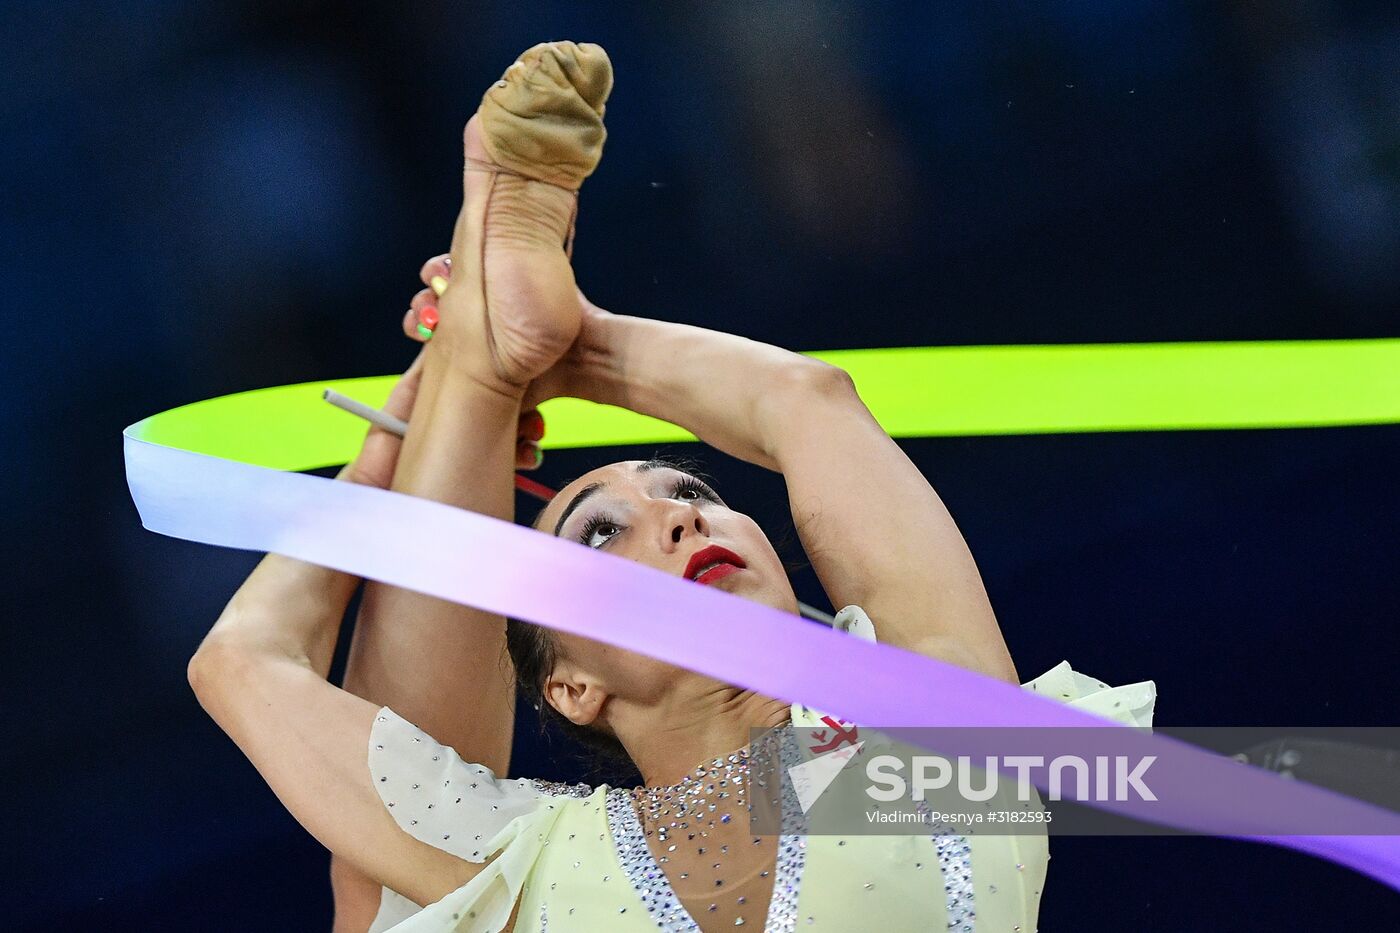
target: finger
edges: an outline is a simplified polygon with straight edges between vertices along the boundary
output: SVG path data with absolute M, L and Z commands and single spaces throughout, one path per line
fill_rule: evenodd
M 439 319 L 434 305 L 427 305 L 420 310 L 411 309 L 405 313 L 402 323 L 402 328 L 406 336 L 420 343 L 426 343 L 432 332 L 436 327 Z M 419 325 L 425 325 L 429 333 L 425 334 Z
M 545 422 L 538 410 L 531 410 L 521 415 L 518 427 L 518 437 L 537 443 L 545 437 Z
M 515 468 L 524 471 L 536 470 L 543 461 L 543 454 L 539 445 L 528 441 L 523 441 L 517 444 Z
M 410 307 L 413 311 L 421 313 L 424 307 L 437 304 L 437 297 L 431 289 L 425 288 L 415 293 L 410 302 Z
M 406 336 L 419 342 L 426 342 L 426 338 L 418 331 L 418 325 L 423 322 L 424 312 L 431 308 L 435 308 L 437 299 L 433 292 L 429 289 L 422 289 L 413 296 L 410 303 L 410 307 L 403 320 L 402 327 Z M 430 322 L 429 329 L 433 328 L 434 324 Z
M 424 285 L 430 285 L 432 278 L 436 276 L 445 279 L 450 279 L 451 273 L 451 262 L 448 254 L 441 254 L 426 261 L 420 270 L 419 277 Z
M 417 328 L 419 321 L 418 311 L 411 309 L 405 313 L 402 324 L 403 330 L 406 336 L 421 343 L 427 340 L 418 332 Z

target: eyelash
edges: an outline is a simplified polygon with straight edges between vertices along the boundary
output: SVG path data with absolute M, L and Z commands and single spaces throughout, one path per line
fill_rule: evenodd
M 716 504 L 723 504 L 717 494 L 701 481 L 687 476 L 676 481 L 671 488 L 671 497 L 674 498 L 684 491 L 692 491 L 697 494 L 697 498 L 704 499 Z M 577 539 L 581 543 L 587 546 L 594 534 L 602 527 L 609 525 L 617 527 L 620 533 L 622 526 L 605 513 L 599 513 L 590 517 L 584 525 Z

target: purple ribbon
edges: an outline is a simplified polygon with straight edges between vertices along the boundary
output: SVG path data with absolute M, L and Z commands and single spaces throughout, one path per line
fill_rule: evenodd
M 128 429 L 124 441 L 129 486 L 145 527 L 160 534 L 215 545 L 279 554 L 619 646 L 777 698 L 829 711 L 851 721 L 887 727 L 1101 727 L 1106 721 L 1003 682 L 890 646 L 868 643 L 762 605 L 504 521 L 390 491 L 243 464 L 139 440 Z M 1124 727 L 1115 754 L 1159 757 L 1151 785 L 1159 800 L 1089 801 L 1085 803 L 1147 822 L 1290 847 L 1350 867 L 1400 890 L 1400 815 L 1308 784 L 1288 780 L 1172 739 Z M 1278 815 L 1303 809 L 1338 827 L 1369 826 L 1373 835 L 1277 835 Z

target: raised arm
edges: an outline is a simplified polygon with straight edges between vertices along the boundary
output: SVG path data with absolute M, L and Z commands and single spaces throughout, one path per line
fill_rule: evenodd
M 368 742 L 377 706 L 330 685 L 326 679 L 345 608 L 359 581 L 345 574 L 276 555 L 267 556 L 237 592 L 189 664 L 189 681 L 203 707 L 243 750 L 291 813 L 349 869 L 425 904 L 437 900 L 468 880 L 482 868 L 411 838 L 391 819 L 373 785 L 368 764 Z M 509 426 L 489 433 L 514 440 L 515 410 L 497 393 L 483 390 L 468 396 L 468 415 L 477 426 Z M 340 474 L 343 481 L 375 473 L 384 453 L 382 437 L 372 432 L 359 459 Z M 422 370 L 417 362 L 390 396 L 389 409 L 405 416 Z
M 338 897 L 337 929 L 363 929 L 377 907 L 377 886 L 388 886 L 422 905 L 436 900 L 467 881 L 481 868 L 411 838 L 388 816 L 370 779 L 367 749 L 374 714 L 384 699 L 365 700 L 325 681 L 343 614 L 358 581 L 340 573 L 270 554 L 240 588 L 190 663 L 188 677 L 202 705 L 246 754 L 291 813 L 332 852 Z M 359 458 L 342 472 L 342 479 L 381 484 L 397 452 L 396 488 L 500 517 L 511 516 L 521 400 L 533 371 L 498 359 L 499 341 L 486 320 L 479 286 L 459 290 L 455 301 L 444 301 L 441 330 L 390 397 L 389 413 L 413 420 L 400 453 L 393 438 L 373 429 Z M 559 246 L 568 213 L 556 211 L 556 231 L 540 235 L 553 246 L 534 257 L 528 250 L 501 263 L 500 279 L 529 278 L 518 296 L 536 309 L 566 307 L 555 326 L 577 331 L 572 277 Z M 512 684 L 502 666 L 501 619 L 462 607 L 424 600 L 441 619 L 452 619 L 451 641 L 480 646 L 459 672 L 482 695 L 508 701 Z M 453 253 L 480 255 L 481 216 L 463 222 Z M 508 734 L 485 736 L 509 748 Z M 570 333 L 553 341 L 558 353 L 571 337 Z M 482 282 L 480 271 L 468 281 Z M 475 718 L 489 719 L 490 709 Z
M 368 701 L 324 682 L 334 634 L 353 583 L 271 556 L 244 586 L 190 665 L 191 682 L 205 707 L 242 748 L 297 818 L 331 848 L 338 901 L 337 929 L 361 929 L 375 900 L 366 881 L 385 884 L 424 904 L 424 888 L 440 897 L 443 883 L 459 883 L 467 869 L 450 861 L 435 869 L 400 838 L 369 786 L 366 748 L 372 709 L 391 703 L 475 761 L 503 771 L 509 758 L 514 679 L 504 656 L 504 618 L 400 590 L 371 587 L 352 666 L 352 684 Z M 454 231 L 451 256 L 455 284 L 439 300 L 441 324 L 424 354 L 411 426 L 392 472 L 393 489 L 500 518 L 511 519 L 521 399 L 531 381 L 554 365 L 576 338 L 580 317 L 572 273 L 563 245 L 571 234 L 578 187 L 601 156 L 603 103 L 612 83 L 607 56 L 597 47 L 552 42 L 527 51 L 492 87 L 465 132 L 464 202 Z M 423 882 L 404 875 L 396 859 L 416 870 Z M 415 635 L 396 641 L 396 626 Z
M 557 390 L 671 421 L 731 455 L 783 473 L 795 524 L 818 577 L 835 605 L 859 604 L 879 623 L 881 640 L 1015 683 L 1016 674 L 972 555 L 944 504 L 924 476 L 872 417 L 844 371 L 797 354 L 736 336 L 688 326 L 610 314 L 585 303 L 585 323 L 577 345 L 561 366 Z

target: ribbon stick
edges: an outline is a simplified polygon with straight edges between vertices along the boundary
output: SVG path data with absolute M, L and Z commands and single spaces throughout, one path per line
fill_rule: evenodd
M 323 382 L 218 399 L 152 417 L 128 429 L 124 439 L 128 480 L 144 525 L 155 532 L 211 544 L 281 554 L 623 647 L 775 697 L 827 710 L 847 720 L 883 727 L 1105 726 L 1104 721 L 996 680 L 889 646 L 870 644 L 738 597 L 499 520 L 392 492 L 283 471 L 341 463 L 354 453 L 355 423 L 320 403 Z M 1324 789 L 1282 778 L 1169 738 L 1123 729 L 1119 754 L 1155 756 L 1167 764 L 1154 786 L 1158 800 L 1084 801 L 1150 823 L 1283 845 L 1332 860 L 1400 889 L 1400 816 Z M 1178 421 L 1196 426 L 1371 423 L 1400 420 L 1400 340 L 1333 345 L 1272 345 L 1259 351 L 1253 406 L 1218 406 L 1197 390 L 1227 381 L 1176 358 L 1160 357 L 1163 380 L 1198 406 Z M 980 403 L 981 421 L 964 419 L 965 427 L 1051 430 L 1046 394 L 1068 400 L 1074 380 L 1098 365 L 1099 391 L 1151 383 L 1138 367 L 1149 358 L 1115 351 L 1093 363 L 1093 348 L 1067 348 L 1070 362 L 1031 361 L 1051 348 L 1031 348 L 1021 363 L 1066 377 L 1061 385 L 1043 387 L 1027 409 Z M 1110 423 L 1167 426 L 1161 413 L 1136 415 L 1117 402 L 1061 419 L 1060 430 L 1107 430 Z M 1292 810 L 1320 814 L 1339 827 L 1367 827 L 1374 835 L 1280 835 L 1272 816 Z M 1383 395 L 1349 418 L 1332 406 L 1307 397 L 1331 392 L 1330 380 L 1344 381 L 1343 394 L 1366 385 Z M 986 348 L 990 378 L 965 367 L 961 385 L 1012 377 L 1001 348 Z M 958 408 L 960 398 L 925 386 L 924 407 Z M 377 383 L 329 386 L 377 405 Z M 878 410 L 881 421 L 913 413 Z M 633 422 L 633 439 L 653 429 Z M 1385 362 L 1386 372 L 1356 371 Z

